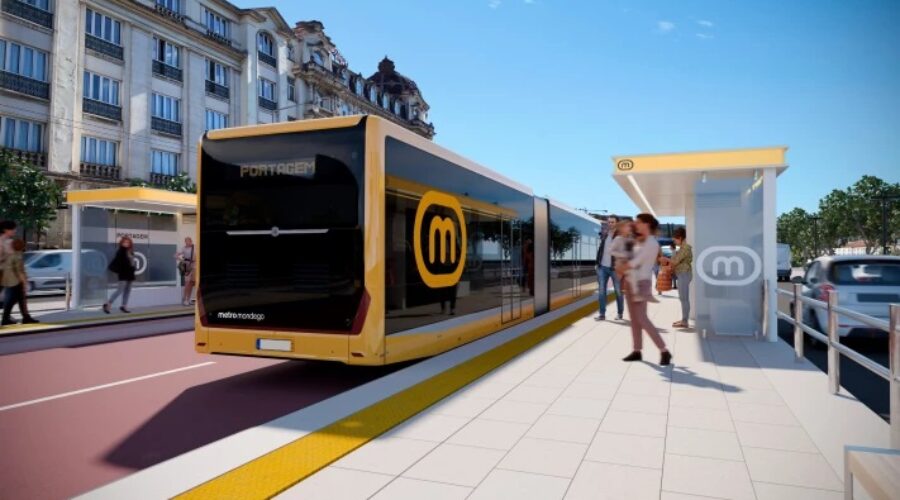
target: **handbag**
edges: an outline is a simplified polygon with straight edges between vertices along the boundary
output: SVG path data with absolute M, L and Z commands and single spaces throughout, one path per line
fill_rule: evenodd
M 658 292 L 664 292 L 672 290 L 672 270 L 670 266 L 662 266 L 660 269 L 657 277 L 656 286 Z

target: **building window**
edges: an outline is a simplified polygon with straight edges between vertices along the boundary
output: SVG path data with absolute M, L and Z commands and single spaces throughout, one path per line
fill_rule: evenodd
M 117 45 L 121 45 L 121 23 L 107 16 L 86 8 L 86 33 L 95 37 Z
M 175 68 L 180 68 L 180 48 L 162 39 L 154 38 L 153 59 Z
M 10 41 L 0 40 L 0 70 L 15 74 L 43 82 L 47 82 L 47 68 L 48 54 L 40 50 Z
M 0 138 L 2 138 L 2 146 L 6 148 L 34 152 L 39 152 L 43 151 L 43 135 L 44 125 L 40 123 L 32 122 L 31 121 L 0 116 Z
M 293 61 L 295 60 L 295 49 L 293 44 L 289 43 L 288 44 L 287 46 L 288 58 Z
M 219 63 L 212 60 L 207 60 L 206 64 L 207 66 L 207 72 L 206 79 L 212 82 L 225 87 L 229 87 L 229 72 L 227 67 Z
M 276 101 L 276 88 L 275 83 L 271 81 L 261 77 L 259 77 L 258 92 L 259 97 L 267 99 L 271 101 Z
M 312 59 L 314 63 L 320 66 L 324 66 L 324 61 L 322 56 L 320 52 L 318 51 L 312 51 L 311 56 Z
M 206 131 L 224 128 L 228 127 L 228 114 L 218 112 L 213 110 L 207 109 L 206 112 Z
M 19 0 L 24 3 L 48 12 L 50 11 L 50 4 L 49 0 Z
M 163 8 L 173 12 L 180 13 L 181 4 L 180 0 L 156 0 L 156 5 Z
M 295 92 L 295 79 L 291 77 L 287 77 L 287 97 L 290 101 L 294 102 L 296 101 Z
M 171 176 L 177 175 L 179 171 L 179 165 L 180 155 L 177 153 L 162 151 L 152 150 L 151 155 L 151 172 L 153 173 Z
M 107 77 L 84 71 L 83 97 L 102 102 L 116 106 L 119 106 L 119 94 L 120 82 Z
M 175 122 L 180 122 L 180 99 L 154 93 L 152 96 L 152 116 L 158 118 Z
M 386 94 L 382 96 L 382 107 L 389 110 L 390 108 L 390 100 L 389 96 Z
M 118 142 L 87 136 L 83 136 L 81 140 L 81 162 L 100 165 L 113 166 L 117 166 L 117 154 Z
M 227 39 L 230 31 L 229 20 L 217 13 L 204 8 L 204 22 L 207 29 L 214 34 Z
M 377 91 L 375 87 L 371 87 L 369 93 L 369 97 L 371 102 L 376 103 L 377 101 Z
M 262 32 L 258 34 L 258 51 L 268 56 L 275 57 L 275 45 L 273 40 L 271 36 L 266 33 Z
M 364 90 L 362 81 L 358 76 L 355 80 L 355 90 L 357 95 L 363 95 L 363 90 Z

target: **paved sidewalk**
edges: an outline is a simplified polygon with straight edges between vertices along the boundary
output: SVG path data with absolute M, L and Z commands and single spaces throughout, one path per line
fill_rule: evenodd
M 474 499 L 689 499 L 693 498 L 766 499 L 842 499 L 841 448 L 844 443 L 886 446 L 887 425 L 849 395 L 830 396 L 825 389 L 825 375 L 805 362 L 795 363 L 784 343 L 769 344 L 747 339 L 702 340 L 694 331 L 666 332 L 664 336 L 675 356 L 675 368 L 659 368 L 657 350 L 646 341 L 644 363 L 623 363 L 619 359 L 630 351 L 630 331 L 626 322 L 597 322 L 585 317 L 568 329 L 283 493 L 279 498 Z M 655 323 L 666 331 L 680 310 L 677 300 L 669 296 L 650 308 Z

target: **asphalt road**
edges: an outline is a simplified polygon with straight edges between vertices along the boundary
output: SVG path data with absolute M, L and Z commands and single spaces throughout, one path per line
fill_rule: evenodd
M 863 403 L 887 421 L 890 409 L 889 396 L 889 383 L 851 360 L 841 356 L 840 370 L 841 385 Z M 887 333 L 883 338 L 867 339 L 855 338 L 851 339 L 843 338 L 842 343 L 882 365 L 887 367 L 889 362 L 889 355 Z M 823 372 L 827 372 L 827 350 L 823 345 L 814 346 L 809 337 L 805 335 L 804 355 Z M 779 335 L 784 341 L 793 346 L 793 327 L 787 321 L 779 320 Z M 789 314 L 790 299 L 779 297 L 779 310 Z M 792 291 L 792 285 L 788 283 L 781 283 L 780 288 Z
M 0 356 L 0 475 L 0 498 L 68 498 L 253 426 L 259 425 L 389 373 L 400 366 L 381 368 L 350 367 L 337 364 L 255 358 L 201 355 L 193 351 L 193 331 L 77 347 L 66 347 Z

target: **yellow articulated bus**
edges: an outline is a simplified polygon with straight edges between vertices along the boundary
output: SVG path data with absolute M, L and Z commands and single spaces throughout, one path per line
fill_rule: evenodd
M 198 309 L 194 347 L 198 352 L 303 359 L 333 360 L 350 364 L 380 365 L 431 356 L 485 336 L 596 292 L 597 286 L 593 265 L 599 241 L 599 222 L 552 201 L 534 196 L 530 189 L 463 158 L 391 122 L 372 116 L 349 116 L 209 131 L 201 141 L 199 155 Z

